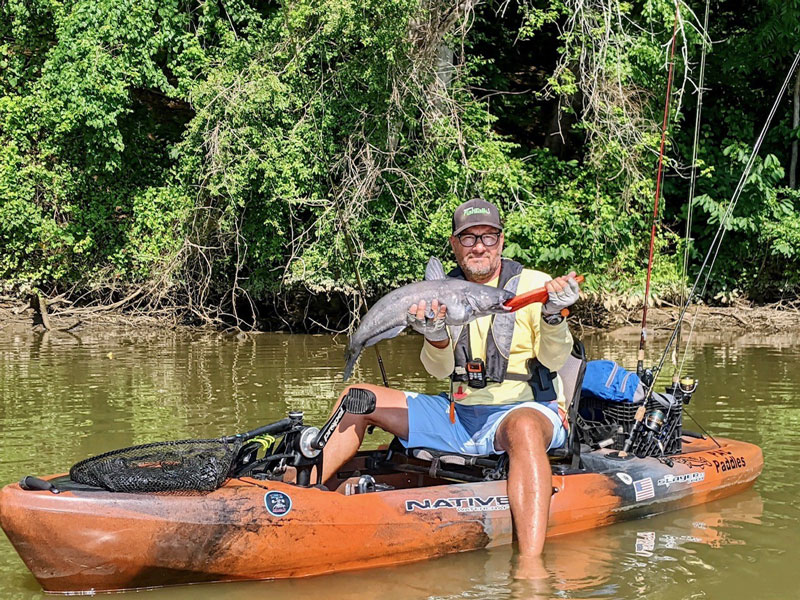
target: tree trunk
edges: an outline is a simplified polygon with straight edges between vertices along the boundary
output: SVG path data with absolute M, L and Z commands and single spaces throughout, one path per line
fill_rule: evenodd
M 455 67 L 454 62 L 454 51 L 443 43 L 439 45 L 437 56 L 437 67 L 436 71 L 437 79 L 443 89 L 448 90 L 452 81 Z
M 792 144 L 791 162 L 789 172 L 789 186 L 793 189 L 797 189 L 797 174 L 798 152 L 798 127 L 800 127 L 800 69 L 796 75 L 793 97 L 793 113 L 792 130 L 794 137 Z

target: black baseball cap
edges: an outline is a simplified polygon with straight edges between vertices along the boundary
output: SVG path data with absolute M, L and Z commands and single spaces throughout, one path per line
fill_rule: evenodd
M 499 211 L 495 205 L 489 202 L 479 198 L 475 198 L 463 203 L 457 207 L 453 215 L 453 230 L 452 235 L 457 235 L 466 229 L 473 226 L 482 225 L 491 226 L 500 230 L 504 229 L 501 221 Z

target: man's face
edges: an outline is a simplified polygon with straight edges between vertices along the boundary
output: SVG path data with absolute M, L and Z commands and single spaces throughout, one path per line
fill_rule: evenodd
M 470 227 L 463 231 L 457 236 L 451 236 L 450 240 L 457 262 L 468 280 L 480 283 L 486 283 L 496 276 L 499 272 L 504 239 L 502 232 L 491 226 L 479 225 Z M 465 247 L 458 238 L 468 235 L 480 236 L 484 234 L 499 234 L 498 242 L 492 246 L 486 246 L 481 239 L 477 238 L 474 247 Z

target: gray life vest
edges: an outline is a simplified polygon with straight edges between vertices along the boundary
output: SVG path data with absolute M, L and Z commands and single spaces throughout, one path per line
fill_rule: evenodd
M 507 373 L 510 351 L 516 319 L 515 313 L 493 315 L 487 341 L 485 366 L 487 382 L 501 382 L 507 379 L 527 381 L 531 375 L 525 374 Z M 455 341 L 454 357 L 455 367 L 451 377 L 453 381 L 467 381 L 466 364 L 472 359 L 470 341 L 469 324 L 449 327 L 451 339 Z M 523 268 L 521 264 L 508 259 L 502 259 L 498 286 L 515 294 Z M 462 268 L 458 267 L 448 274 L 449 277 L 465 280 Z

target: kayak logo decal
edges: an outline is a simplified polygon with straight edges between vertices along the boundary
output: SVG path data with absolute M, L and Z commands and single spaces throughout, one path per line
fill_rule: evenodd
M 265 494 L 264 501 L 266 509 L 272 516 L 279 517 L 283 517 L 291 511 L 292 507 L 292 500 L 286 493 L 278 491 L 270 491 Z
M 633 479 L 632 478 L 629 474 L 621 472 L 617 472 L 619 473 L 616 473 L 617 478 L 627 485 L 631 485 L 633 483 Z
M 721 460 L 711 459 L 717 473 L 724 472 L 744 467 L 746 463 L 744 458 L 740 456 L 735 456 L 732 452 L 724 450 L 714 450 L 707 453 Z
M 683 457 L 671 457 L 672 461 L 679 463 L 684 464 L 690 468 L 709 468 L 713 466 L 712 462 L 708 459 L 704 457 L 700 456 L 687 456 Z
M 434 499 L 406 500 L 405 505 L 406 512 L 412 512 L 418 510 L 425 511 L 443 509 L 455 509 L 459 512 L 481 512 L 488 511 L 509 510 L 509 503 L 508 496 L 490 496 L 486 497 L 470 496 L 468 497 L 444 498 Z
M 669 487 L 671 484 L 678 483 L 686 483 L 691 484 L 700 482 L 704 480 L 705 476 L 705 472 L 694 472 L 680 475 L 674 475 L 668 474 L 658 480 L 657 485 Z
M 714 468 L 717 473 L 724 472 L 745 467 L 746 462 L 744 457 L 735 455 L 729 451 L 721 449 L 704 452 L 704 454 L 713 457 L 709 459 L 702 456 L 696 456 L 676 457 L 672 459 L 675 462 L 679 462 L 686 465 L 691 468 Z

